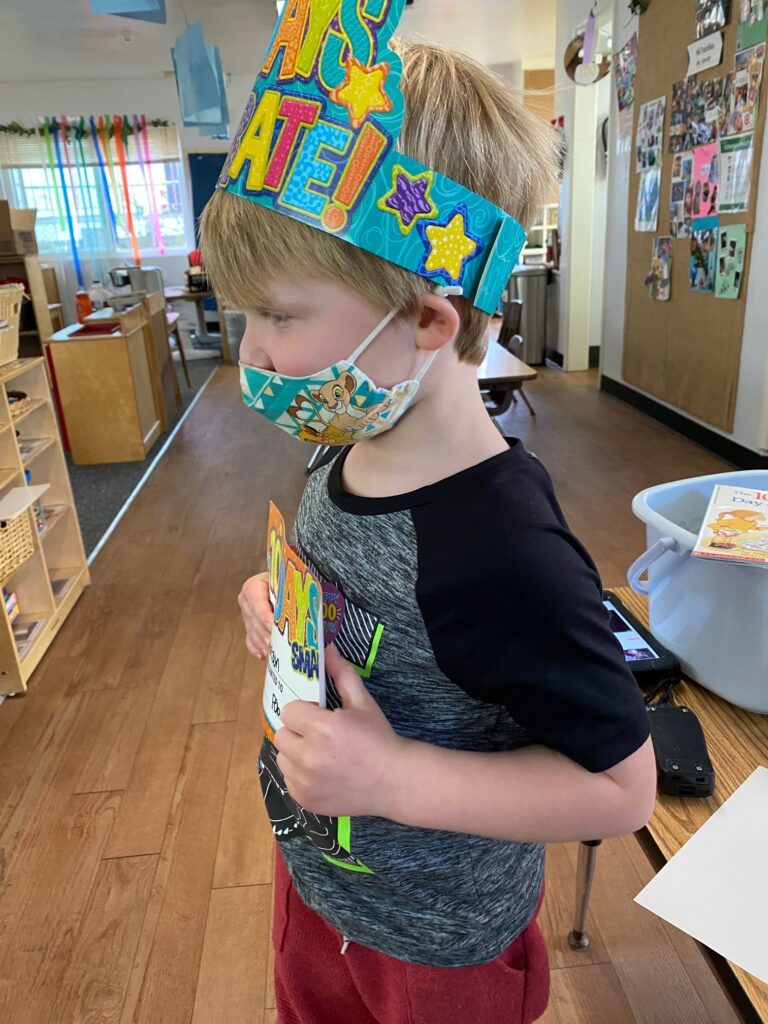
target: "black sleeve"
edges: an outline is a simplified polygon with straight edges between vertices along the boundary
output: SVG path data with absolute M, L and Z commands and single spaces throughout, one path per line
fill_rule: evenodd
M 605 771 L 635 752 L 650 735 L 644 701 L 609 624 L 599 573 L 587 552 L 566 526 L 545 468 L 528 463 L 528 469 L 465 496 L 447 516 L 431 516 L 429 506 L 414 511 L 419 551 L 417 596 L 439 667 L 451 680 L 476 699 L 505 706 L 534 742 L 556 750 L 593 772 Z

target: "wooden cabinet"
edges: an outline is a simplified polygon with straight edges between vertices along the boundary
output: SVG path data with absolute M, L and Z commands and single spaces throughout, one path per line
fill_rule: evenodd
M 0 499 L 0 515 L 13 515 L 15 507 L 24 506 L 20 515 L 28 517 L 32 536 L 31 550 L 16 567 L 9 571 L 0 582 L 9 596 L 14 594 L 19 612 L 10 613 L 5 598 L 0 609 L 0 694 L 17 693 L 27 690 L 27 682 L 90 579 L 78 521 L 43 359 L 20 359 L 0 368 Z M 29 397 L 22 406 L 9 405 L 8 391 L 22 391 Z M 44 488 L 41 496 L 33 504 L 33 495 Z M 24 501 L 24 490 L 30 488 L 28 501 Z M 27 483 L 26 470 L 32 479 Z
M 143 307 L 139 304 L 119 315 L 112 314 L 109 321 L 119 323 L 119 331 L 102 335 L 76 336 L 81 324 L 71 325 L 53 335 L 48 346 L 55 377 L 60 406 L 73 461 L 78 465 L 143 460 L 161 432 L 161 423 L 156 409 L 151 367 L 147 356 L 146 321 Z
M 148 361 L 150 367 L 156 411 L 164 432 L 168 430 L 182 404 L 179 386 L 168 338 L 168 328 L 165 298 L 162 292 L 154 292 L 145 297 L 143 304 L 147 325 L 145 329 Z

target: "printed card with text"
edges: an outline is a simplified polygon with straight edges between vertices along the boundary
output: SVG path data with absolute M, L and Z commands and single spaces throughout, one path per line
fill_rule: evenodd
M 325 685 L 323 631 L 323 586 L 287 542 L 284 519 L 275 505 L 270 501 L 267 537 L 269 592 L 274 618 L 265 678 L 262 717 L 265 733 L 272 741 L 281 724 L 281 716 L 285 705 L 295 700 L 311 701 L 325 708 Z

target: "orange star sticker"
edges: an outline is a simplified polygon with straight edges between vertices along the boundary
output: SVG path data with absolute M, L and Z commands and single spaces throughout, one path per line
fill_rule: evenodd
M 330 97 L 333 102 L 347 108 L 352 127 L 357 130 L 372 112 L 388 112 L 392 110 L 392 101 L 385 91 L 384 86 L 390 67 L 389 63 L 384 62 L 367 67 L 352 56 L 347 62 L 347 70 L 344 82 L 330 93 Z

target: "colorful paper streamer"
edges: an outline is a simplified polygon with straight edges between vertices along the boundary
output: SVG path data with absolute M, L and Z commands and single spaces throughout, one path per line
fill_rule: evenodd
M 130 196 L 127 173 L 127 163 L 125 141 L 126 125 L 123 117 L 114 114 L 112 121 L 114 132 L 113 136 L 121 175 L 125 204 L 126 225 L 131 243 L 133 255 L 136 265 L 141 265 L 141 255 L 135 231 Z
M 148 194 L 152 221 L 154 243 L 161 255 L 165 252 L 164 242 L 161 225 L 156 203 L 152 170 L 151 158 L 146 120 L 146 116 L 142 113 L 141 118 L 135 114 L 133 120 L 134 135 L 138 157 Z
M 51 136 L 50 118 L 46 116 L 43 120 L 43 135 L 45 143 L 48 162 L 48 170 L 51 175 L 52 188 L 54 195 L 57 210 L 58 222 L 59 229 L 64 229 L 65 223 L 61 201 L 59 194 L 59 187 L 57 179 L 55 161 Z
M 63 196 L 67 225 L 77 280 L 80 288 L 84 288 L 84 281 L 79 256 L 74 227 L 64 174 L 64 168 L 61 155 L 61 148 L 59 138 L 59 127 L 54 116 L 50 121 L 50 125 L 56 157 L 57 167 L 59 174 Z
M 117 230 L 117 222 L 110 194 L 110 190 L 104 161 L 99 144 L 98 132 L 95 119 L 91 114 L 89 121 L 91 132 L 91 140 L 93 145 L 102 183 L 105 200 L 113 231 L 116 236 Z
M 124 219 L 122 215 L 120 203 L 120 194 L 115 176 L 114 167 L 106 125 L 109 120 L 109 116 L 105 117 L 99 116 L 99 137 L 105 153 L 109 177 L 115 202 L 115 212 L 117 219 L 117 223 L 122 227 L 124 224 Z
M 86 227 L 89 223 L 92 230 L 97 220 L 89 185 L 87 165 L 83 146 L 84 124 L 84 119 L 81 115 L 75 133 L 75 140 L 79 162 L 78 175 L 81 183 L 80 187 L 84 202 Z M 92 244 L 91 248 L 92 252 L 94 248 Z

